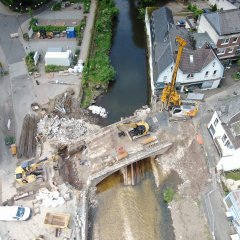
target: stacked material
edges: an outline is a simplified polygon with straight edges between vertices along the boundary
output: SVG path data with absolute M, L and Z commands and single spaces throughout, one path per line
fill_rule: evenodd
M 46 115 L 40 121 L 37 126 L 38 132 L 40 134 L 47 137 L 47 138 L 52 140 L 56 140 L 62 143 L 69 143 L 74 142 L 80 138 L 81 136 L 85 135 L 87 131 L 87 127 L 84 121 L 80 119 L 59 118 L 57 115 L 54 117 L 50 117 Z
M 31 115 L 27 114 L 24 119 L 23 122 L 20 138 L 18 146 L 17 158 L 30 158 L 35 156 L 36 154 L 36 143 L 35 136 L 36 138 L 37 121 L 36 117 L 33 115 Z
M 100 115 L 102 118 L 106 118 L 108 113 L 107 112 L 105 108 L 98 106 L 94 105 L 90 105 L 88 109 L 94 114 Z
M 41 188 L 36 196 L 36 199 L 41 202 L 40 206 L 45 207 L 56 207 L 60 205 L 63 205 L 65 201 L 63 197 L 60 197 L 60 195 L 58 191 L 55 191 L 51 192 L 47 189 L 45 188 Z

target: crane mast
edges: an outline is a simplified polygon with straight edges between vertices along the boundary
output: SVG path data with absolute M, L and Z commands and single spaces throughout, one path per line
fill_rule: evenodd
M 161 99 L 162 103 L 162 109 L 165 108 L 167 109 L 172 106 L 180 106 L 181 104 L 180 96 L 177 92 L 175 87 L 176 83 L 177 74 L 179 67 L 180 62 L 183 50 L 183 47 L 187 45 L 187 43 L 184 39 L 179 36 L 176 36 L 176 43 L 177 41 L 179 45 L 178 47 L 178 51 L 176 59 L 176 61 L 172 77 L 171 82 L 171 83 L 166 85 L 163 90 L 162 93 Z

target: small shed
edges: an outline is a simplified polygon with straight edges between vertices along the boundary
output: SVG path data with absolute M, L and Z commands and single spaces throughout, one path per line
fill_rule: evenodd
M 65 51 L 67 52 L 47 52 L 45 56 L 45 65 L 49 65 L 66 66 L 70 66 L 72 61 L 72 54 L 70 50 Z
M 75 28 L 73 27 L 67 27 L 66 31 L 67 35 L 67 38 L 75 38 L 76 36 Z

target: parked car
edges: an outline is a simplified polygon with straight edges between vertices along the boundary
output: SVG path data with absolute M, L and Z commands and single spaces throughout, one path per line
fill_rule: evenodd
M 30 219 L 32 212 L 31 208 L 27 207 L 13 206 L 0 206 L 0 221 L 24 221 Z

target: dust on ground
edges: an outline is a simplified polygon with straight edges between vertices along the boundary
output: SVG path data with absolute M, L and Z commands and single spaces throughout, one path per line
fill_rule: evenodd
M 201 213 L 198 205 L 200 194 L 206 184 L 208 177 L 208 173 L 202 147 L 197 143 L 195 128 L 192 122 L 190 120 L 185 122 L 170 122 L 170 128 L 165 129 L 165 131 L 162 135 L 161 142 L 169 141 L 173 142 L 173 145 L 168 152 L 156 159 L 165 176 L 169 174 L 173 169 L 177 172 L 182 180 L 182 184 L 178 185 L 177 197 L 170 205 L 170 207 L 176 239 L 182 239 L 187 240 L 193 239 L 193 236 L 198 237 L 197 239 L 208 239 L 205 224 L 205 220 Z M 197 230 L 193 226 L 197 226 Z

